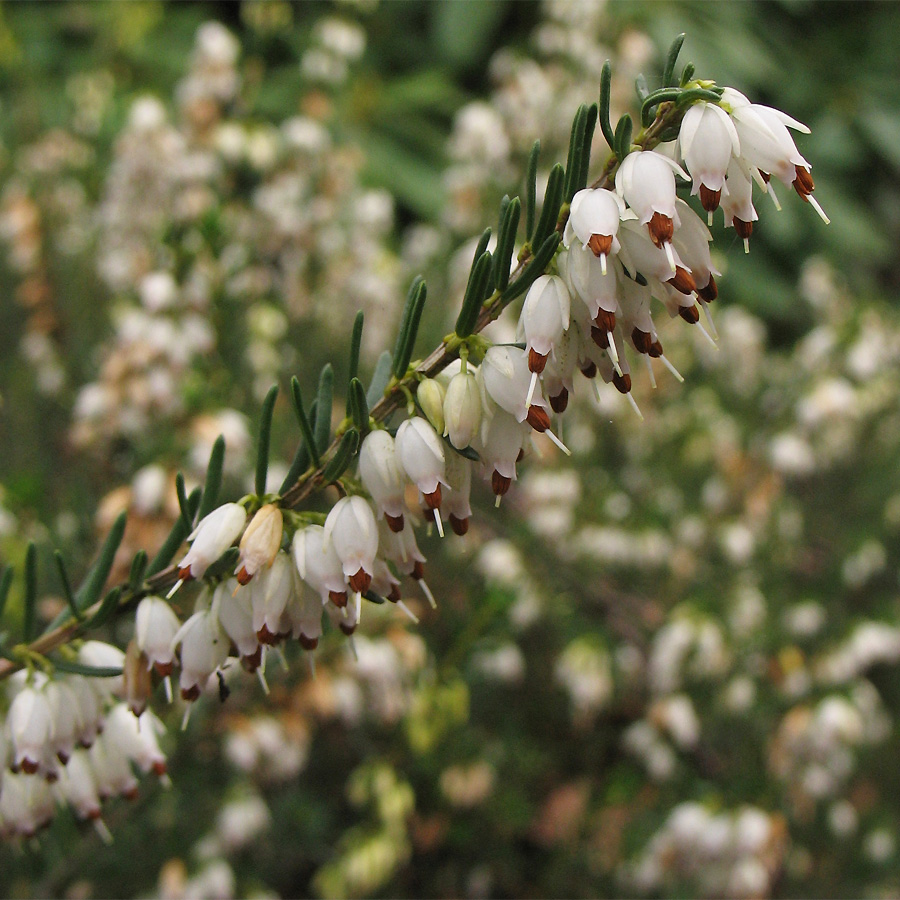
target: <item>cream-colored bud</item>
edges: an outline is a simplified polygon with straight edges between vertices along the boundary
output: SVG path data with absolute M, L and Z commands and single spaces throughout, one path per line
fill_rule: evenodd
M 443 434 L 445 427 L 444 409 L 445 389 L 437 380 L 428 378 L 421 382 L 417 390 L 417 400 L 426 417 L 438 434 Z
M 443 434 L 448 436 L 452 445 L 458 449 L 463 449 L 471 444 L 480 427 L 482 416 L 482 400 L 475 375 L 470 372 L 464 373 L 460 372 L 451 380 L 446 392 L 444 404 L 444 417 L 445 425 Z
M 247 584 L 256 572 L 271 565 L 281 545 L 283 530 L 283 520 L 281 510 L 273 504 L 266 504 L 258 510 L 246 529 L 240 543 L 240 560 L 235 573 L 240 584 Z

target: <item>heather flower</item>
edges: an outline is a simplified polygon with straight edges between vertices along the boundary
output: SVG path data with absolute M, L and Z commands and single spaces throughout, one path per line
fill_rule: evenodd
M 378 551 L 378 533 L 375 519 L 370 506 L 363 497 L 355 496 L 341 498 L 327 515 L 324 530 L 324 546 L 331 546 L 341 562 L 344 575 L 352 590 L 363 594 L 369 587 L 373 571 L 374 560 Z
M 245 529 L 240 545 L 240 557 L 235 573 L 241 586 L 247 584 L 260 569 L 270 567 L 281 545 L 283 529 L 283 517 L 280 509 L 273 504 L 266 504 L 259 509 Z
M 618 252 L 618 242 L 616 236 L 620 219 L 624 211 L 624 205 L 619 196 L 608 190 L 586 189 L 577 192 L 573 197 L 570 206 L 569 216 L 563 236 L 565 246 L 569 248 L 577 237 L 583 248 L 589 248 L 592 254 L 599 259 L 602 273 L 607 274 L 607 257 Z
M 197 699 L 209 678 L 225 661 L 228 655 L 228 643 L 217 620 L 210 609 L 202 609 L 193 614 L 181 627 L 172 640 L 173 650 L 180 645 L 180 661 L 181 665 L 180 682 L 181 695 L 184 700 L 193 701 Z
M 341 562 L 332 543 L 325 540 L 325 531 L 322 526 L 312 525 L 296 531 L 292 543 L 292 555 L 301 579 L 319 594 L 322 605 L 330 600 L 339 607 L 347 604 L 347 585 Z
M 253 627 L 261 644 L 274 645 L 280 636 L 281 620 L 288 603 L 297 590 L 296 578 L 296 570 L 286 553 L 278 552 L 270 567 L 262 572 L 251 588 L 251 600 Z
M 740 141 L 733 122 L 726 112 L 717 105 L 701 102 L 690 107 L 683 118 L 679 133 L 678 143 L 680 154 L 693 180 L 692 195 L 699 194 L 702 206 L 711 216 L 713 211 L 718 208 L 731 158 L 740 156 Z
M 432 426 L 422 417 L 414 417 L 403 422 L 397 430 L 396 441 L 397 458 L 409 478 L 423 495 L 428 508 L 436 511 L 441 505 L 441 484 L 445 483 L 445 457 L 443 444 Z M 436 521 L 440 520 L 436 513 Z
M 404 499 L 405 475 L 397 458 L 395 442 L 388 431 L 381 428 L 370 432 L 363 441 L 359 455 L 359 473 L 364 486 L 372 497 L 379 513 L 383 515 L 389 526 L 394 530 L 402 530 L 404 518 Z
M 538 278 L 527 292 L 523 306 L 520 320 L 522 324 L 528 356 L 528 366 L 532 373 L 541 373 L 551 352 L 569 326 L 570 298 L 563 279 L 558 276 L 543 275 Z
M 246 509 L 237 503 L 228 503 L 216 509 L 203 519 L 188 539 L 192 544 L 188 552 L 179 564 L 179 577 L 182 581 L 203 577 L 208 567 L 226 551 L 243 531 L 246 520 Z
M 250 592 L 239 590 L 237 579 L 231 578 L 219 583 L 213 594 L 212 607 L 216 609 L 220 626 L 235 647 L 242 665 L 247 671 L 254 672 L 261 665 L 262 649 L 253 620 L 253 613 L 251 603 L 252 588 Z
M 150 666 L 154 667 L 159 675 L 165 677 L 171 673 L 174 657 L 171 647 L 171 641 L 180 626 L 180 622 L 169 604 L 162 598 L 155 596 L 147 596 L 138 604 L 135 621 L 135 635 L 138 647 L 147 658 Z

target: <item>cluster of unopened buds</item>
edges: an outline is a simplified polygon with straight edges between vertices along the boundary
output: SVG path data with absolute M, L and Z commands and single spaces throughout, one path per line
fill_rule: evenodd
M 787 131 L 806 128 L 779 111 L 750 103 L 742 94 L 682 76 L 681 88 L 665 87 L 644 99 L 645 129 L 632 145 L 630 117 L 625 116 L 611 136 L 607 74 L 599 106 L 580 108 L 574 124 L 568 171 L 557 165 L 550 177 L 540 221 L 535 223 L 533 192 L 537 148 L 532 152 L 527 238 L 514 264 L 520 201 L 504 200 L 494 256 L 487 248 L 490 231 L 482 236 L 455 331 L 424 362 L 409 361 L 425 294 L 424 281 L 413 282 L 394 354 L 385 353 L 366 394 L 354 374 L 349 383 L 347 416 L 331 445 L 332 369 L 324 369 L 315 414 L 305 412 L 297 382 L 291 388 L 304 442 L 279 494 L 264 493 L 274 392 L 264 407 L 255 495 L 215 507 L 225 442 L 195 505 L 180 494 L 182 517 L 148 577 L 146 556 L 133 564 L 128 590 L 137 607 L 134 635 L 125 652 L 91 640 L 78 650 L 78 667 L 55 665 L 25 641 L 17 658 L 27 667 L 14 676 L 0 755 L 6 764 L 0 789 L 0 831 L 29 836 L 51 817 L 55 800 L 69 801 L 79 815 L 99 821 L 101 799 L 137 789 L 131 765 L 165 776 L 165 761 L 155 740 L 161 726 L 146 706 L 159 679 L 172 700 L 170 677 L 177 666 L 186 724 L 191 705 L 209 688 L 227 696 L 223 671 L 238 666 L 257 675 L 266 691 L 266 657 L 292 640 L 311 655 L 323 634 L 323 615 L 349 637 L 360 623 L 363 601 L 395 603 L 416 622 L 415 613 L 403 601 L 402 578 L 413 579 L 434 607 L 414 529 L 427 521 L 443 537 L 445 520 L 460 537 L 468 532 L 473 473 L 488 479 L 497 503 L 507 493 L 536 431 L 568 451 L 550 424 L 566 410 L 577 372 L 596 385 L 598 376 L 632 399 L 628 351 L 644 357 L 653 383 L 652 358 L 683 380 L 666 357 L 650 311 L 653 299 L 715 340 L 708 306 L 718 295 L 708 229 L 718 208 L 748 247 L 756 216 L 751 184 L 774 197 L 771 176 L 791 186 L 827 220 L 812 195 L 810 168 Z M 524 293 L 516 344 L 493 344 L 477 333 Z M 597 116 L 614 152 L 594 187 L 585 187 L 592 135 Z M 73 613 L 82 623 L 85 606 L 120 609 L 118 588 L 99 601 L 105 576 L 92 572 L 84 606 L 70 596 Z M 170 601 L 183 584 L 200 584 L 193 612 L 182 624 Z M 339 497 L 327 513 L 293 508 L 315 491 L 331 486 Z M 676 192 L 676 177 L 689 181 L 708 217 L 708 224 Z M 164 572 L 197 517 L 186 555 Z M 351 371 L 356 373 L 362 318 L 354 327 Z M 118 544 L 109 540 L 101 556 L 108 570 Z M 0 607 L 12 579 L 9 570 L 0 577 Z M 407 417 L 395 428 L 390 418 L 406 401 Z M 664 84 L 669 80 L 681 39 L 673 46 Z M 711 335 L 700 322 L 700 306 L 709 318 Z

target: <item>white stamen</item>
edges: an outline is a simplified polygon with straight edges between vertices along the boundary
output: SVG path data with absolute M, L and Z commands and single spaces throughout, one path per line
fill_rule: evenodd
M 532 406 L 532 400 L 536 386 L 538 377 L 538 372 L 532 372 L 526 399 L 526 408 Z
M 830 224 L 830 220 L 816 199 L 810 194 L 806 198 L 813 207 L 825 224 Z
M 625 394 L 628 401 L 637 415 L 642 422 L 644 418 L 638 406 L 631 393 L 629 392 Z
M 767 193 L 769 193 L 775 206 L 776 210 L 780 212 L 782 208 L 772 185 L 768 183 L 767 189 Z
M 556 436 L 552 430 L 548 428 L 544 433 L 566 456 L 571 456 L 571 450 Z
M 708 227 L 712 227 L 713 223 L 713 211 L 708 211 L 707 214 L 707 223 Z
M 424 579 L 418 579 L 419 585 L 429 602 L 432 608 L 436 610 L 437 606 L 436 601 L 433 594 Z
M 355 597 L 356 601 L 357 626 L 361 621 L 362 597 L 360 592 L 356 592 Z
M 713 347 L 718 350 L 719 348 L 716 342 L 709 333 L 704 327 L 699 320 L 695 324 L 696 326 Z
M 444 539 L 444 530 L 441 517 L 439 508 L 433 508 L 433 515 L 436 526 L 440 537 Z
M 655 389 L 657 388 L 657 384 L 653 370 L 651 360 L 648 354 L 643 354 L 645 359 L 646 364 L 652 388 Z
M 601 270 L 603 276 L 606 276 L 607 272 L 607 255 L 603 252 L 600 256 Z
M 188 703 L 185 710 L 181 725 L 181 730 L 182 732 L 186 731 L 191 714 L 193 703 Z
M 94 827 L 104 844 L 108 846 L 113 843 L 113 837 L 111 833 L 102 818 L 98 818 L 93 820 Z
M 258 667 L 256 671 L 257 676 L 259 680 L 263 690 L 266 696 L 269 696 L 270 690 L 262 667 Z
M 607 332 L 608 346 L 609 355 L 613 363 L 615 371 L 621 376 L 623 375 L 619 360 L 618 352 L 612 332 Z
M 709 308 L 709 304 L 704 300 L 698 298 L 701 306 L 704 312 L 712 335 L 717 341 L 719 336 L 712 316 Z
M 311 678 L 315 681 L 317 677 L 315 659 L 314 653 L 310 650 L 307 655 Z
M 503 495 L 498 494 L 495 498 L 495 508 L 499 508 L 501 504 L 502 496 Z
M 671 270 L 673 274 L 677 272 L 677 269 L 671 244 L 672 243 L 666 240 L 663 245 L 666 255 L 670 265 Z
M 158 781 L 161 786 L 166 790 L 171 789 L 172 785 L 172 781 L 168 774 L 164 772 L 163 774 L 158 777 Z
M 681 383 L 684 383 L 684 378 L 681 374 L 668 359 L 664 354 L 660 354 L 659 358 L 676 379 Z
M 171 599 L 178 590 L 183 583 L 183 579 L 179 579 L 170 590 L 167 594 L 165 599 Z
M 171 682 L 171 678 L 167 675 L 163 680 L 166 697 L 169 704 L 173 703 L 173 692 Z
M 289 667 L 286 658 L 282 649 L 280 646 L 274 648 L 274 650 L 277 655 L 282 668 L 285 672 L 289 672 Z
M 600 387 L 597 378 L 591 380 L 591 382 L 595 399 L 598 405 L 602 403 L 601 392 Z
M 750 247 L 749 238 L 744 238 L 743 241 L 745 254 L 749 254 L 750 252 Z
M 403 610 L 406 614 L 414 623 L 418 625 L 420 621 L 416 615 L 412 611 L 401 599 L 396 605 Z
M 357 664 L 359 663 L 359 659 L 357 649 L 354 640 L 352 636 L 348 636 L 347 641 L 349 648 L 352 653 L 354 659 Z

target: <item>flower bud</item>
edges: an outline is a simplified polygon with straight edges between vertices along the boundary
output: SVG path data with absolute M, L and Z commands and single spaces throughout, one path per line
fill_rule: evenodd
M 281 510 L 273 504 L 266 504 L 259 509 L 245 530 L 240 543 L 240 559 L 235 572 L 239 584 L 246 585 L 260 569 L 271 565 L 281 545 L 283 530 L 283 520 Z
M 146 596 L 140 602 L 136 610 L 135 627 L 135 634 L 138 646 L 147 658 L 150 665 L 154 667 L 159 675 L 165 677 L 171 673 L 174 658 L 171 648 L 171 641 L 180 626 L 180 622 L 169 604 L 163 599 L 157 596 Z
M 403 422 L 398 429 L 395 444 L 399 461 L 409 478 L 423 494 L 430 509 L 434 509 L 440 506 L 441 498 L 440 484 L 445 483 L 444 470 L 444 448 L 440 439 L 428 422 L 420 417 L 414 417 Z
M 190 536 L 188 540 L 193 542 L 188 552 L 179 564 L 179 578 L 183 580 L 202 577 L 210 565 L 224 553 L 241 533 L 246 521 L 246 511 L 240 504 L 228 503 L 218 508 L 205 517 Z
M 447 388 L 444 403 L 444 418 L 445 426 L 443 434 L 447 436 L 454 447 L 461 450 L 469 446 L 478 432 L 482 418 L 482 403 L 477 380 L 470 370 L 465 373 L 460 372 L 452 378 Z
M 292 544 L 292 555 L 301 579 L 319 594 L 322 605 L 331 600 L 336 606 L 344 606 L 347 602 L 347 586 L 341 562 L 332 543 L 325 541 L 325 532 L 323 526 L 311 525 L 296 532 Z
M 139 647 L 137 641 L 133 638 L 127 645 L 123 670 L 124 695 L 130 710 L 136 717 L 141 715 L 147 707 L 153 688 L 150 672 L 150 663 Z
M 324 528 L 324 544 L 333 548 L 342 565 L 342 570 L 352 590 L 359 593 L 365 592 L 370 585 L 374 562 L 378 549 L 378 535 L 376 523 L 370 506 L 361 496 L 344 497 L 337 502 L 327 516 Z
M 444 433 L 445 425 L 443 407 L 445 394 L 443 385 L 435 379 L 425 378 L 420 383 L 416 392 L 416 398 L 425 416 L 438 434 Z
M 384 516 L 390 527 L 396 530 L 402 529 L 404 513 L 404 492 L 405 476 L 397 459 L 394 438 L 385 430 L 378 429 L 370 432 L 363 441 L 359 455 L 359 473 L 363 484 L 374 500 L 379 512 Z
M 51 708 L 44 690 L 27 685 L 14 697 L 7 714 L 7 728 L 11 743 L 13 768 L 30 775 L 37 773 L 45 757 L 47 749 L 53 738 L 53 721 Z

